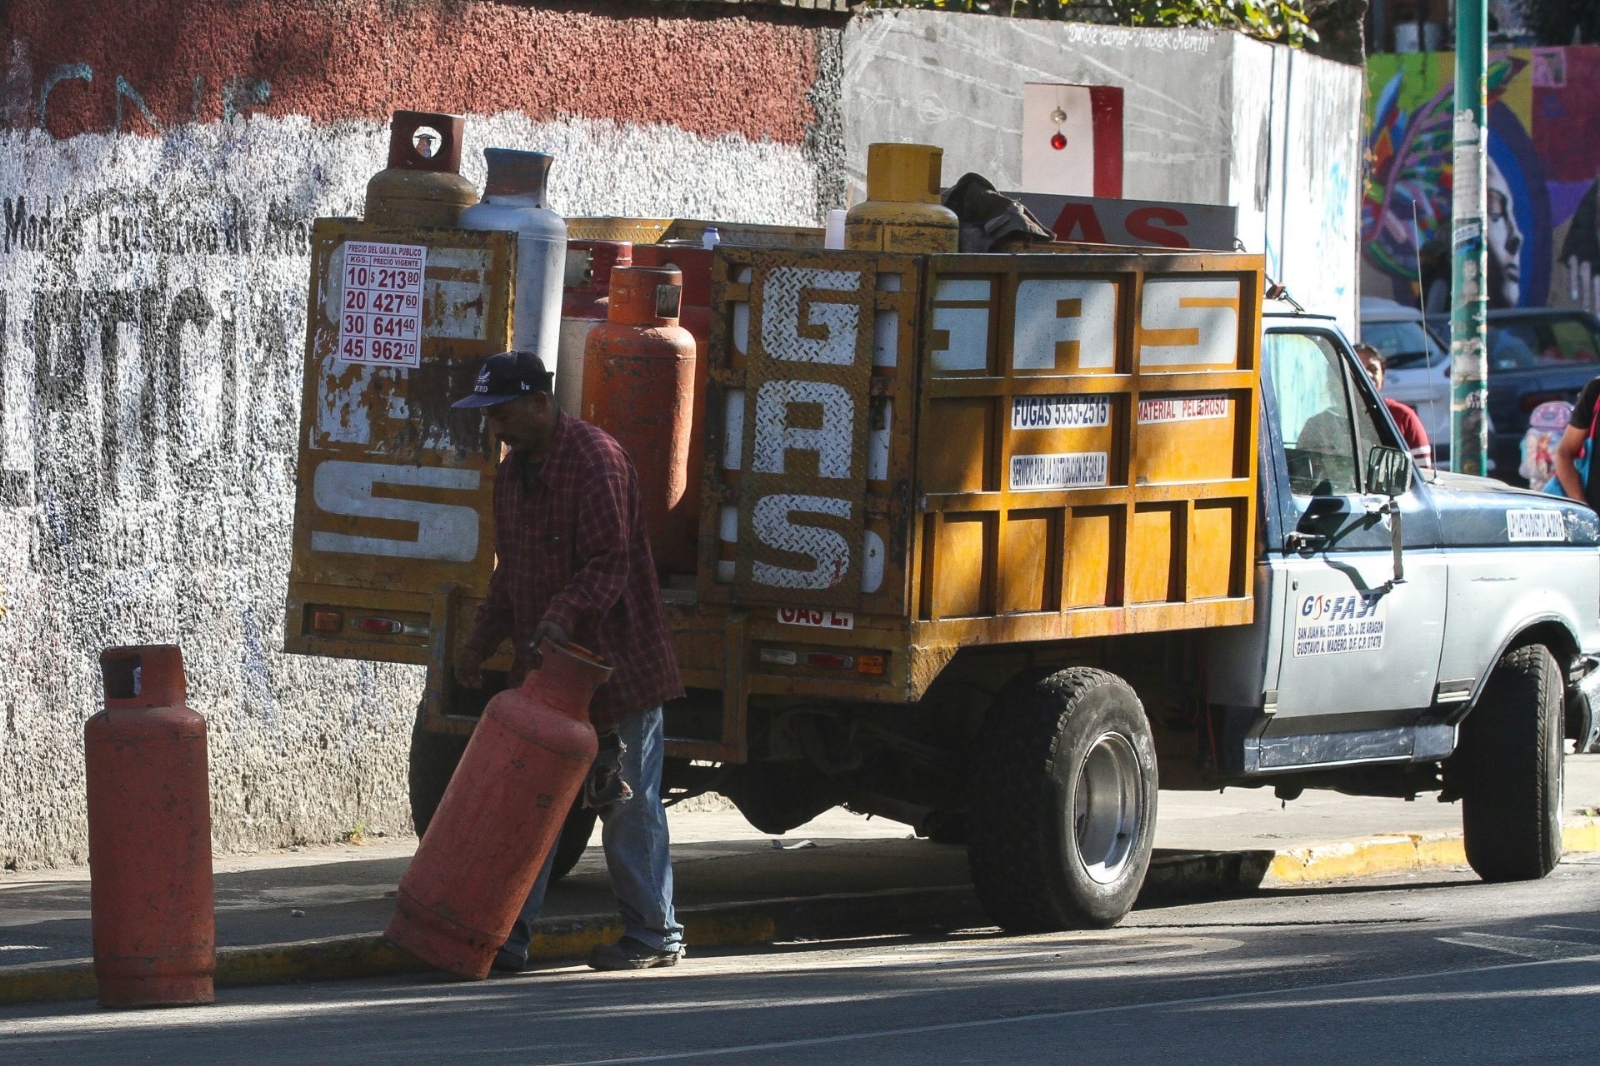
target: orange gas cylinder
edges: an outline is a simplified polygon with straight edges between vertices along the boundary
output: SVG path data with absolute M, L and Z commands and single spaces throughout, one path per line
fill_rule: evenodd
M 107 648 L 100 657 L 105 694 L 104 708 L 85 724 L 93 950 L 99 1002 L 106 1007 L 178 1006 L 213 1003 L 214 921 L 206 725 L 202 716 L 185 706 L 186 687 L 180 650 L 175 645 Z
M 586 342 L 583 399 L 583 419 L 608 431 L 623 447 L 636 467 L 655 565 L 660 573 L 694 573 L 698 519 L 685 508 L 696 351 L 694 337 L 678 323 L 683 279 L 678 269 L 632 267 L 613 270 L 608 320 L 595 326 Z
M 520 688 L 503 691 L 489 701 L 399 888 L 395 910 L 385 932 L 386 939 L 432 965 L 471 980 L 486 977 L 559 833 L 598 748 L 587 710 L 595 690 L 612 671 L 578 646 L 563 648 L 542 644 L 542 665 L 528 673 Z
M 635 250 L 635 264 L 679 269 L 683 275 L 683 292 L 680 324 L 692 334 L 696 343 L 696 360 L 692 401 L 686 490 L 680 506 L 687 522 L 698 531 L 703 476 L 704 406 L 708 390 L 711 311 L 711 291 L 715 251 L 698 243 L 686 244 L 669 242 L 653 245 L 640 245 Z
M 398 226 L 457 227 L 462 210 L 478 202 L 477 188 L 460 174 L 464 120 L 461 116 L 400 110 L 393 113 L 386 169 L 373 176 L 367 185 L 364 218 L 369 222 Z
M 574 417 L 582 417 L 583 356 L 588 334 L 597 322 L 605 320 L 608 314 L 610 277 L 614 267 L 631 265 L 633 245 L 629 241 L 587 239 L 568 241 L 557 365 L 553 389 L 558 408 Z

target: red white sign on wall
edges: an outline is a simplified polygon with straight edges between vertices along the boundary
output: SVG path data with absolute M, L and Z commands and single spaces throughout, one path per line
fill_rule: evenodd
M 1023 85 L 1022 164 L 1023 191 L 1073 196 L 1114 197 L 1122 196 L 1123 148 L 1123 89 L 1115 87 L 1028 83 Z

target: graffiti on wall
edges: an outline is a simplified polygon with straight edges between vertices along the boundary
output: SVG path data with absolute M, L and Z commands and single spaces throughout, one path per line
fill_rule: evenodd
M 1490 307 L 1575 306 L 1600 310 L 1600 219 L 1596 205 L 1600 157 L 1600 46 L 1575 46 L 1491 54 L 1488 75 L 1487 243 L 1489 255 Z M 1373 56 L 1368 63 L 1370 101 L 1366 148 L 1369 172 L 1362 212 L 1363 293 L 1448 311 L 1452 167 L 1453 55 L 1448 52 Z

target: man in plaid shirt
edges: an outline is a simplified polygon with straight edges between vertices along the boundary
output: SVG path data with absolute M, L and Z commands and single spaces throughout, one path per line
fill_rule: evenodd
M 496 437 L 510 449 L 497 470 L 494 494 L 496 565 L 487 596 L 456 662 L 456 680 L 468 688 L 482 687 L 481 664 L 509 637 L 515 658 L 508 684 L 520 685 L 542 640 L 563 645 L 575 639 L 615 668 L 594 696 L 588 713 L 598 733 L 615 732 L 621 741 L 620 776 L 633 793 L 599 807 L 604 851 L 624 922 L 624 934 L 618 943 L 596 947 L 588 962 L 597 969 L 634 969 L 675 964 L 682 952 L 682 928 L 674 918 L 668 829 L 660 797 L 664 742 L 661 703 L 684 693 L 667 628 L 634 468 L 621 446 L 603 430 L 560 412 L 551 395 L 552 377 L 536 354 L 512 350 L 486 359 L 472 395 L 453 404 L 458 408 L 481 408 Z M 512 972 L 525 968 L 532 924 L 541 909 L 552 864 L 548 860 L 494 966 Z

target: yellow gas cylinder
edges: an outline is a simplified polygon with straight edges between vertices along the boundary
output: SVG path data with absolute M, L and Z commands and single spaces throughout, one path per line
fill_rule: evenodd
M 462 210 L 479 202 L 475 186 L 460 174 L 464 120 L 461 116 L 400 110 L 392 114 L 387 168 L 372 177 L 367 186 L 364 221 L 397 226 L 457 227 Z
M 845 224 L 845 248 L 852 250 L 909 253 L 954 253 L 959 251 L 959 221 L 954 213 L 940 204 L 942 148 L 917 144 L 875 143 L 868 148 L 867 200 L 848 211 Z

